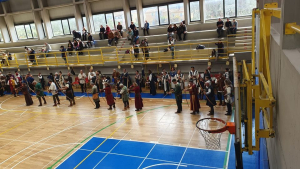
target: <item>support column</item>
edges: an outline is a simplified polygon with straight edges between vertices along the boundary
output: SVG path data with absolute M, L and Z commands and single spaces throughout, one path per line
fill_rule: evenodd
M 74 4 L 74 14 L 77 27 L 78 32 L 79 31 L 83 30 L 83 22 L 80 9 L 79 6 L 79 5 Z M 90 31 L 90 30 L 86 28 L 88 31 L 89 33 Z
M 144 26 L 144 17 L 143 13 L 142 0 L 136 0 L 136 5 L 137 15 L 139 29 L 140 28 Z
M 91 9 L 90 4 L 87 0 L 85 0 L 83 4 L 85 16 L 86 18 L 87 27 L 86 25 L 88 31 L 92 34 L 95 34 L 95 30 L 100 30 L 100 28 L 95 28 L 94 26 L 93 17 Z
M 41 12 L 41 13 L 43 20 L 45 28 L 45 33 L 48 39 L 52 39 L 53 38 L 53 34 L 50 18 L 49 13 L 47 9 L 43 9 Z
M 39 39 L 41 40 L 46 38 L 44 32 L 42 24 L 42 20 L 40 12 L 36 11 L 34 11 L 33 14 L 34 18 L 34 22 L 35 24 L 38 37 L 38 39 Z
M 0 17 L 0 31 L 1 31 L 4 42 L 5 43 L 9 43 L 10 42 L 10 38 L 9 34 L 5 21 L 4 17 Z
M 185 25 L 189 25 L 190 21 L 190 17 L 189 14 L 190 16 L 189 7 L 189 0 L 183 0 L 184 8 L 184 15 Z
M 123 9 L 124 13 L 125 25 L 123 25 L 127 28 L 126 29 L 130 26 L 131 22 L 131 13 L 129 4 L 129 0 L 123 0 Z
M 8 15 L 4 17 L 6 23 L 6 27 L 7 26 L 11 41 L 13 42 L 17 42 L 18 41 L 17 32 L 16 34 L 16 29 L 15 29 L 12 15 Z
M 206 16 L 205 15 L 205 11 L 204 13 L 205 9 L 205 0 L 199 0 L 199 2 L 200 8 L 199 6 L 200 12 L 200 19 L 202 23 L 205 23 Z

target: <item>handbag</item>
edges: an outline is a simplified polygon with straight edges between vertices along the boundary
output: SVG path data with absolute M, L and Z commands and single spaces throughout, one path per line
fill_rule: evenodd
M 96 94 L 93 94 L 92 98 L 95 100 L 99 98 L 99 97 L 98 93 L 94 93 Z

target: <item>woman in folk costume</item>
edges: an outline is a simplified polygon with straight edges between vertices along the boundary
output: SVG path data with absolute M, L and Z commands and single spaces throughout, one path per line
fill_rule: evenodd
M 64 80 L 64 75 L 63 77 L 61 70 L 59 73 L 59 85 L 62 86 L 63 86 Z
M 224 97 L 227 107 L 227 113 L 224 115 L 231 115 L 232 113 L 232 104 L 233 100 L 232 99 L 232 95 L 233 89 L 231 81 L 229 79 L 225 79 L 225 85 L 224 89 L 225 89 L 224 93 Z
M 68 78 L 65 78 L 64 81 L 64 86 L 60 88 L 61 91 L 65 90 L 66 94 L 66 99 L 69 100 L 70 104 L 68 107 L 70 107 L 76 104 L 75 101 L 74 97 L 73 92 L 72 84 L 68 81 Z
M 107 102 L 108 106 L 109 104 L 109 109 L 107 110 L 112 110 L 112 107 L 115 108 L 115 104 L 113 96 L 111 90 L 111 86 L 107 83 L 105 81 L 104 85 L 106 87 L 100 91 L 105 91 L 105 95 Z
M 170 74 L 171 82 L 173 81 L 172 80 L 176 78 L 175 75 L 176 77 L 177 72 L 176 72 L 174 67 L 172 67 L 170 72 L 168 73 Z M 175 84 L 174 83 L 171 83 L 171 88 L 174 89 L 175 88 Z
M 21 90 L 23 94 L 25 99 L 26 105 L 27 106 L 33 105 L 33 101 L 31 95 L 28 90 L 28 88 L 26 84 L 27 83 L 22 83 L 22 87 L 21 85 L 20 90 Z
M 181 89 L 184 89 L 184 76 L 181 72 L 181 70 L 178 70 L 176 76 L 175 74 L 175 78 L 180 85 L 181 85 Z
M 193 111 L 189 114 L 197 114 L 197 113 L 199 114 L 200 105 L 198 97 L 198 91 L 193 79 L 190 79 L 188 89 L 184 89 L 187 91 L 189 91 L 190 95 L 190 110 Z
M 170 88 L 170 83 L 169 85 L 170 76 L 165 72 L 163 72 L 162 80 L 164 89 L 164 94 L 165 96 L 168 92 L 169 94 Z
M 98 93 L 98 89 L 96 85 L 92 82 L 90 84 L 92 87 L 91 92 L 93 96 L 92 95 L 93 101 L 94 101 L 96 106 L 95 109 L 99 109 L 100 107 L 100 101 Z
M 140 88 L 137 83 L 133 83 L 133 86 L 132 86 L 130 91 L 135 91 L 135 104 L 136 110 L 134 111 L 137 111 L 142 110 L 143 104 L 141 95 L 140 90 Z
M 12 76 L 11 76 L 9 81 L 8 81 L 7 85 L 9 85 L 12 95 L 13 93 L 15 98 L 16 97 L 16 93 L 15 89 L 17 89 L 15 87 L 17 86 L 17 82 L 14 80 Z
M 122 100 L 124 104 L 124 108 L 123 111 L 127 111 L 125 110 L 129 109 L 129 100 L 128 102 L 129 98 L 129 93 L 127 87 L 122 84 L 119 85 L 121 89 L 120 92 L 121 95 L 122 93 Z
M 44 96 L 45 96 L 44 91 L 43 93 L 42 85 L 41 84 L 36 82 L 37 81 L 33 81 L 33 83 L 31 84 L 35 85 L 35 92 L 40 104 L 37 106 L 42 106 L 42 102 L 41 99 L 43 99 L 44 103 L 44 104 L 48 104 L 47 103 Z

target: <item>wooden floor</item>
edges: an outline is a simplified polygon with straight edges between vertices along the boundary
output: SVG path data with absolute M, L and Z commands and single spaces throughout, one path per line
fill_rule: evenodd
M 196 122 L 201 118 L 207 117 L 209 107 L 205 106 L 205 102 L 201 102 L 200 115 L 190 115 L 190 111 L 187 104 L 183 104 L 183 113 L 179 114 L 175 114 L 176 108 L 175 100 L 167 99 L 144 99 L 144 106 L 143 110 L 139 112 L 135 112 L 134 103 L 134 99 L 130 99 L 130 110 L 122 112 L 123 104 L 121 100 L 117 99 L 116 109 L 111 111 L 107 110 L 108 107 L 102 97 L 101 100 L 101 108 L 96 111 L 88 97 L 76 97 L 76 106 L 69 108 L 65 97 L 61 97 L 61 105 L 53 109 L 53 104 L 52 97 L 46 97 L 48 104 L 38 108 L 38 100 L 34 97 L 34 105 L 27 107 L 22 96 L 16 98 L 9 95 L 0 98 L 0 168 L 20 168 L 25 169 L 32 168 L 47 168 L 55 164 L 54 167 L 58 165 L 70 155 L 61 158 L 78 144 L 81 145 L 75 148 L 76 150 L 93 136 L 102 137 L 150 142 L 188 147 L 205 148 L 205 144 L 203 138 L 195 126 Z M 232 117 L 225 116 L 226 106 L 215 106 L 215 117 L 228 121 Z M 226 149 L 228 137 L 228 132 L 224 132 L 221 139 L 222 150 Z M 62 158 L 58 163 L 57 161 Z

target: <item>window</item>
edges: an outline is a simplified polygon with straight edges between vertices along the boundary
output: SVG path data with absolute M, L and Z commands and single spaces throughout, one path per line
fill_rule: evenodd
M 107 14 L 106 15 L 106 22 L 108 26 L 112 29 L 114 29 L 114 23 L 113 14 L 111 13 Z
M 125 25 L 124 12 L 122 11 L 119 12 L 115 12 L 113 13 L 114 15 L 115 24 L 117 27 L 118 23 L 119 22 L 120 22 L 124 29 L 126 26 Z
M 157 7 L 153 7 L 143 8 L 144 18 L 145 22 L 147 20 L 150 26 L 159 25 L 158 12 L 158 7 L 156 6 Z
M 71 34 L 73 30 L 77 30 L 76 21 L 75 23 L 75 18 L 67 18 L 69 19 L 64 19 L 51 21 L 51 24 L 54 37 L 55 36 L 63 35 L 67 35 Z
M 83 18 L 82 16 L 83 25 L 87 30 L 87 21 L 85 15 Z
M 252 9 L 257 7 L 256 4 L 256 0 L 238 0 L 237 3 L 237 15 L 239 16 L 252 15 Z
M 173 4 L 169 5 L 169 11 L 170 23 L 179 23 L 183 21 L 184 19 L 184 8 L 183 3 L 176 3 L 178 4 Z
M 15 31 L 16 29 L 18 39 L 27 39 L 38 38 L 36 28 L 34 23 L 30 23 L 32 24 L 16 25 L 15 27 Z
M 192 1 L 194 2 L 190 2 L 190 17 L 191 21 L 196 21 L 200 20 L 200 10 L 199 1 Z
M 106 14 L 100 14 L 96 15 L 93 15 L 93 19 L 94 23 L 95 31 L 100 31 L 100 27 L 101 25 L 105 27 L 106 26 L 105 15 Z
M 235 13 L 235 0 L 225 0 L 225 17 L 229 17 L 236 16 Z
M 0 30 L 0 42 L 2 42 L 3 41 L 2 32 Z
M 138 21 L 137 14 L 137 10 L 131 10 L 131 20 L 137 27 L 138 25 Z
M 168 13 L 168 9 L 167 5 L 165 6 L 159 6 L 159 14 L 160 24 L 168 24 L 169 22 Z
M 204 10 L 206 17 L 206 19 L 210 19 L 223 18 L 224 14 L 223 16 L 223 0 L 206 0 L 204 4 L 205 6 L 205 12 Z

